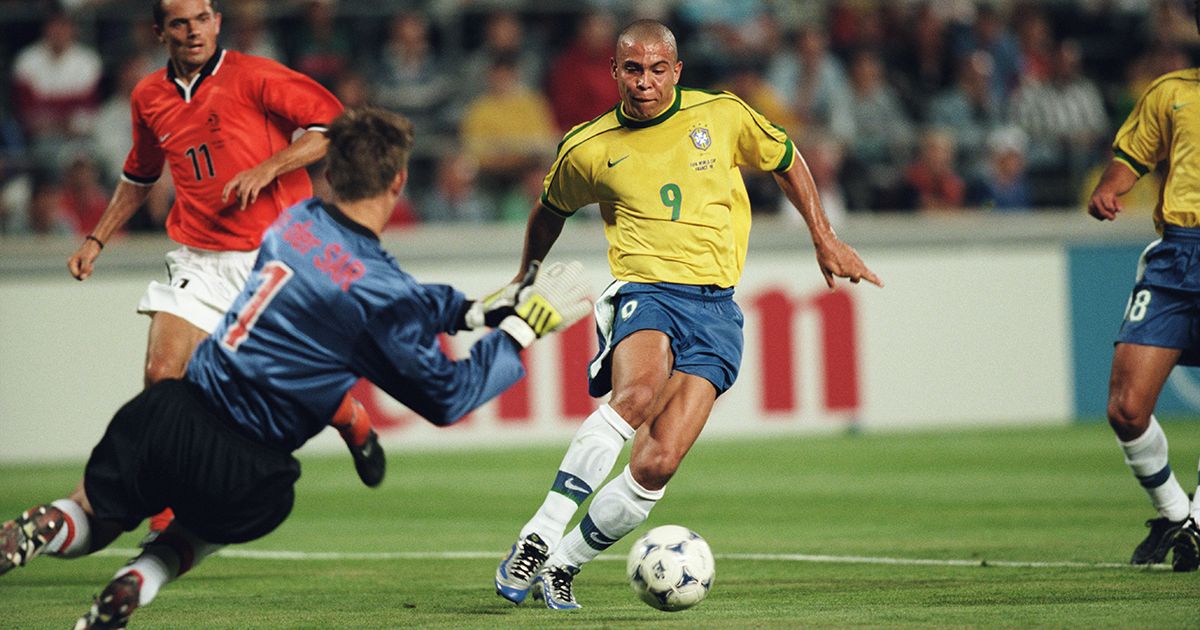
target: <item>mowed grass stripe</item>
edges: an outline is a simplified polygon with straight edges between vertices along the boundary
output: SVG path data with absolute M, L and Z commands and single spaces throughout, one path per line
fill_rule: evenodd
M 1131 569 L 1140 571 L 1170 569 L 1169 565 L 1164 564 L 1147 567 L 1123 563 L 1055 562 L 1019 561 L 991 559 L 939 559 L 851 556 L 811 554 L 746 553 L 713 554 L 717 560 L 850 564 L 869 564 L 909 566 L 979 567 L 1037 568 Z M 493 551 L 392 552 L 316 552 L 308 551 L 240 549 L 235 547 L 222 549 L 215 555 L 228 558 L 290 561 L 335 561 L 486 560 L 504 557 Z M 109 548 L 92 555 L 106 557 L 130 557 L 140 552 L 132 548 Z M 625 561 L 624 557 L 600 555 L 596 561 Z

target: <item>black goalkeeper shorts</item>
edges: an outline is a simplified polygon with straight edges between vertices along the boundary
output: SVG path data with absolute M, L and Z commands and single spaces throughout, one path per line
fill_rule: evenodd
M 278 527 L 290 513 L 294 500 L 294 485 L 300 474 L 299 462 L 289 453 L 272 449 L 239 433 L 209 408 L 199 387 L 185 380 L 169 380 L 153 385 L 124 405 L 114 416 L 100 442 L 94 448 L 85 471 L 85 491 L 98 519 L 117 522 L 128 532 L 145 519 L 171 506 L 179 523 L 207 542 L 222 544 L 242 543 L 260 538 Z

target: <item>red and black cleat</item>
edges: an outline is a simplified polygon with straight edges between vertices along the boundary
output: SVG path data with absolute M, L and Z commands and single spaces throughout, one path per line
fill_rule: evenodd
M 128 623 L 130 617 L 139 604 L 140 590 L 142 581 L 140 575 L 135 572 L 130 572 L 110 582 L 101 594 L 97 596 L 88 612 L 75 623 L 74 630 L 123 630 Z
M 14 568 L 23 566 L 40 553 L 45 544 L 54 538 L 62 529 L 67 519 L 62 511 L 52 505 L 44 504 L 29 509 L 13 521 L 6 522 L 0 532 L 0 576 Z

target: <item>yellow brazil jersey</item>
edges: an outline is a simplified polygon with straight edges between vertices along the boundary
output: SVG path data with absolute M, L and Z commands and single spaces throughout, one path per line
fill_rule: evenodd
M 1151 84 L 1120 129 L 1113 144 L 1116 159 L 1127 165 L 1142 177 L 1166 159 L 1168 165 L 1154 216 L 1155 225 L 1160 234 L 1164 224 L 1186 227 L 1200 227 L 1200 69 L 1188 69 L 1163 75 Z
M 651 120 L 639 121 L 625 117 L 619 104 L 610 111 L 571 130 L 560 144 L 555 161 L 543 184 L 542 205 L 565 217 L 591 202 L 599 204 L 609 245 L 608 256 L 612 275 L 618 280 L 732 287 L 739 280 L 745 260 L 751 217 L 749 200 L 738 166 L 785 172 L 794 163 L 794 146 L 785 133 L 731 93 L 676 88 L 672 106 Z

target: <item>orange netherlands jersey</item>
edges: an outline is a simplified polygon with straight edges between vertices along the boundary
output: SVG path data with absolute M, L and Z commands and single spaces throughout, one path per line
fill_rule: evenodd
M 205 249 L 249 251 L 258 247 L 264 231 L 284 209 L 313 194 L 310 181 L 303 167 L 282 175 L 261 191 L 257 199 L 241 211 L 236 196 L 222 203 L 222 190 L 235 174 L 254 167 L 289 145 L 296 130 L 323 130 L 343 109 L 339 101 L 317 82 L 274 61 L 220 48 L 189 85 L 177 78 L 171 65 L 142 79 L 132 92 L 133 146 L 124 165 L 123 179 L 133 184 L 150 185 L 160 177 L 164 161 L 169 165 L 177 196 L 167 220 L 168 235 L 178 243 Z

